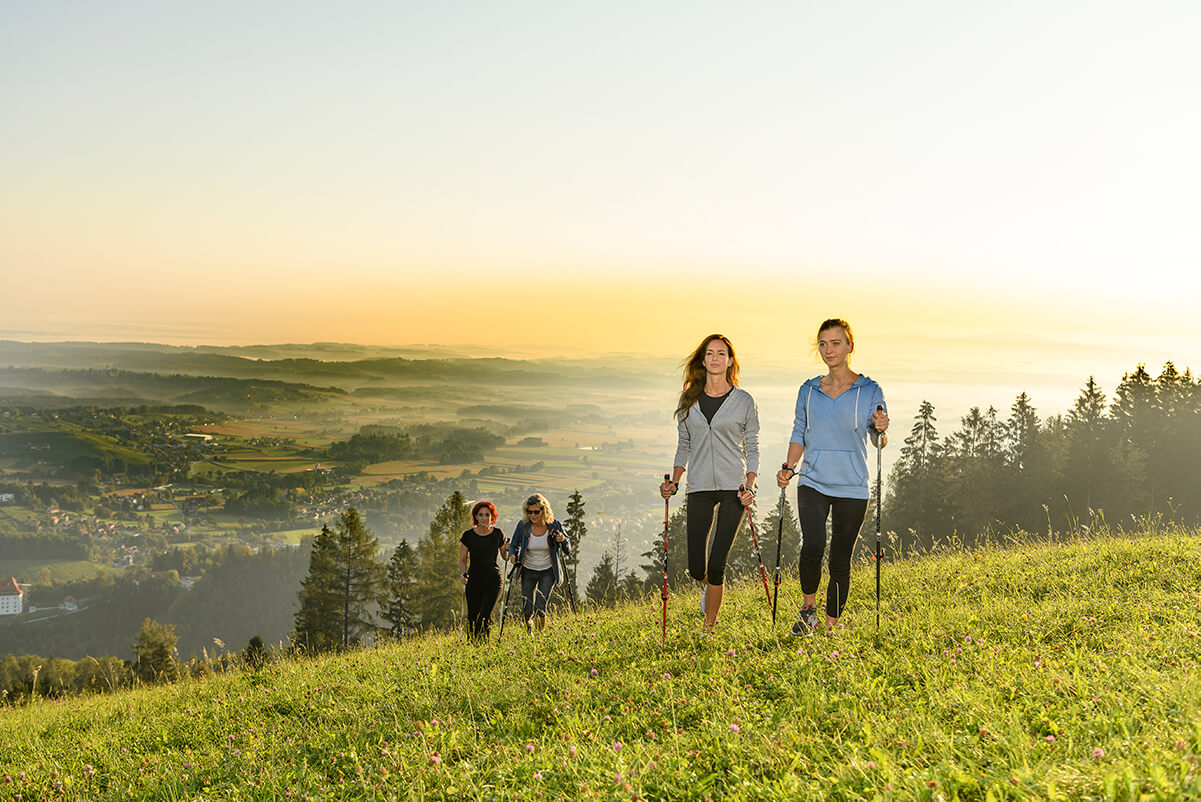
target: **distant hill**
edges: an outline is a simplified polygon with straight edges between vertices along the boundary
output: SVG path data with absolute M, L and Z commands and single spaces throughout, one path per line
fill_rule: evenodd
M 0 367 L 0 402 L 11 404 L 28 404 L 36 398 L 56 400 L 55 406 L 80 404 L 86 399 L 121 399 L 123 407 L 151 403 L 193 403 L 221 411 L 239 411 L 250 405 L 289 401 L 322 400 L 347 394 L 342 388 L 266 379 L 251 379 L 142 372 L 113 368 L 97 369 L 50 369 L 42 367 Z

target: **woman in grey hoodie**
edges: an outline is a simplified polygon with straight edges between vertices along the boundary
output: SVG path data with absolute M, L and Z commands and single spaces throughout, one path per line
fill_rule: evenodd
M 759 424 L 756 404 L 750 394 L 738 387 L 739 367 L 731 341 L 720 333 L 707 336 L 684 363 L 684 383 L 675 414 L 678 424 L 678 445 L 671 477 L 659 487 L 664 499 L 678 492 L 680 477 L 688 470 L 686 533 L 690 576 L 702 583 L 701 606 L 706 630 L 711 630 L 716 622 L 723 595 L 725 566 L 744 510 L 754 499 L 754 484 L 759 468 Z M 711 540 L 709 534 L 716 509 L 717 521 Z
M 883 392 L 876 382 L 851 370 L 848 360 L 855 347 L 851 325 L 840 319 L 828 319 L 818 329 L 817 349 L 828 369 L 828 374 L 809 379 L 799 389 L 793 430 L 786 460 L 777 475 L 778 487 L 786 487 L 793 475 L 799 475 L 798 513 L 802 531 L 802 542 L 799 565 L 804 605 L 792 630 L 794 635 L 810 634 L 819 624 L 815 603 L 826 545 L 826 520 L 831 519 L 829 579 L 825 609 L 827 630 L 833 630 L 845 606 L 849 587 L 850 562 L 854 546 L 865 516 L 869 496 L 866 443 L 886 445 L 888 420 Z

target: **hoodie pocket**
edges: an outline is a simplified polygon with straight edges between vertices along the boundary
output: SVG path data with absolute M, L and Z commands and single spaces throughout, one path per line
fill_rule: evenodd
M 802 472 L 821 484 L 828 486 L 864 486 L 868 480 L 865 466 L 860 464 L 855 452 L 831 450 L 813 451 L 805 451 L 804 462 L 808 463 L 809 470 Z

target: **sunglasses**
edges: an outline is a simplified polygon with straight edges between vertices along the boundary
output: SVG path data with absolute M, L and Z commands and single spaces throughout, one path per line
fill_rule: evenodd
M 535 515 L 543 513 L 541 508 L 535 508 L 533 509 L 527 509 L 527 513 L 530 515 Z

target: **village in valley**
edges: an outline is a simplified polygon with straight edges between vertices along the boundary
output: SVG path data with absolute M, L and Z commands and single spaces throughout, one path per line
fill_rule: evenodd
M 106 347 L 75 344 L 73 354 L 44 359 L 36 345 L 5 343 L 0 350 L 14 365 L 0 371 L 0 653 L 28 651 L 82 658 L 88 643 L 68 642 L 81 613 L 98 603 L 111 606 L 118 591 L 130 597 L 124 606 L 162 621 L 186 605 L 178 599 L 220 576 L 216 564 L 276 552 L 302 573 L 308 556 L 302 546 L 347 508 L 357 508 L 385 551 L 421 539 L 437 507 L 452 493 L 493 500 L 501 510 L 501 527 L 511 526 L 525 494 L 542 491 L 559 510 L 577 490 L 586 500 L 591 535 L 582 550 L 580 586 L 605 551 L 618 550 L 618 564 L 633 572 L 657 532 L 654 510 L 632 498 L 631 487 L 651 486 L 670 460 L 673 431 L 665 413 L 634 395 L 615 407 L 607 390 L 575 382 L 582 369 L 488 360 L 375 360 L 369 387 L 337 387 L 279 380 L 279 361 L 220 356 L 232 377 L 188 375 L 190 361 L 213 361 L 190 350 L 149 345 L 107 358 L 118 364 L 98 371 L 86 366 Z M 272 643 L 285 639 L 300 579 L 281 569 L 271 605 L 279 607 L 256 632 Z M 349 359 L 330 364 L 309 360 L 295 371 L 294 354 L 282 354 L 302 381 L 310 373 L 339 372 L 361 379 L 362 366 Z M 213 625 L 213 633 L 181 641 L 181 651 L 200 648 L 223 632 L 231 642 L 245 633 Z M 482 371 L 494 383 L 488 404 L 479 404 L 471 384 Z M 127 652 L 131 636 L 114 634 L 105 641 L 117 653 Z M 656 389 L 671 378 L 647 374 L 632 381 Z M 171 369 L 168 375 L 136 369 L 138 361 Z M 524 383 L 533 382 L 539 391 L 531 398 Z

